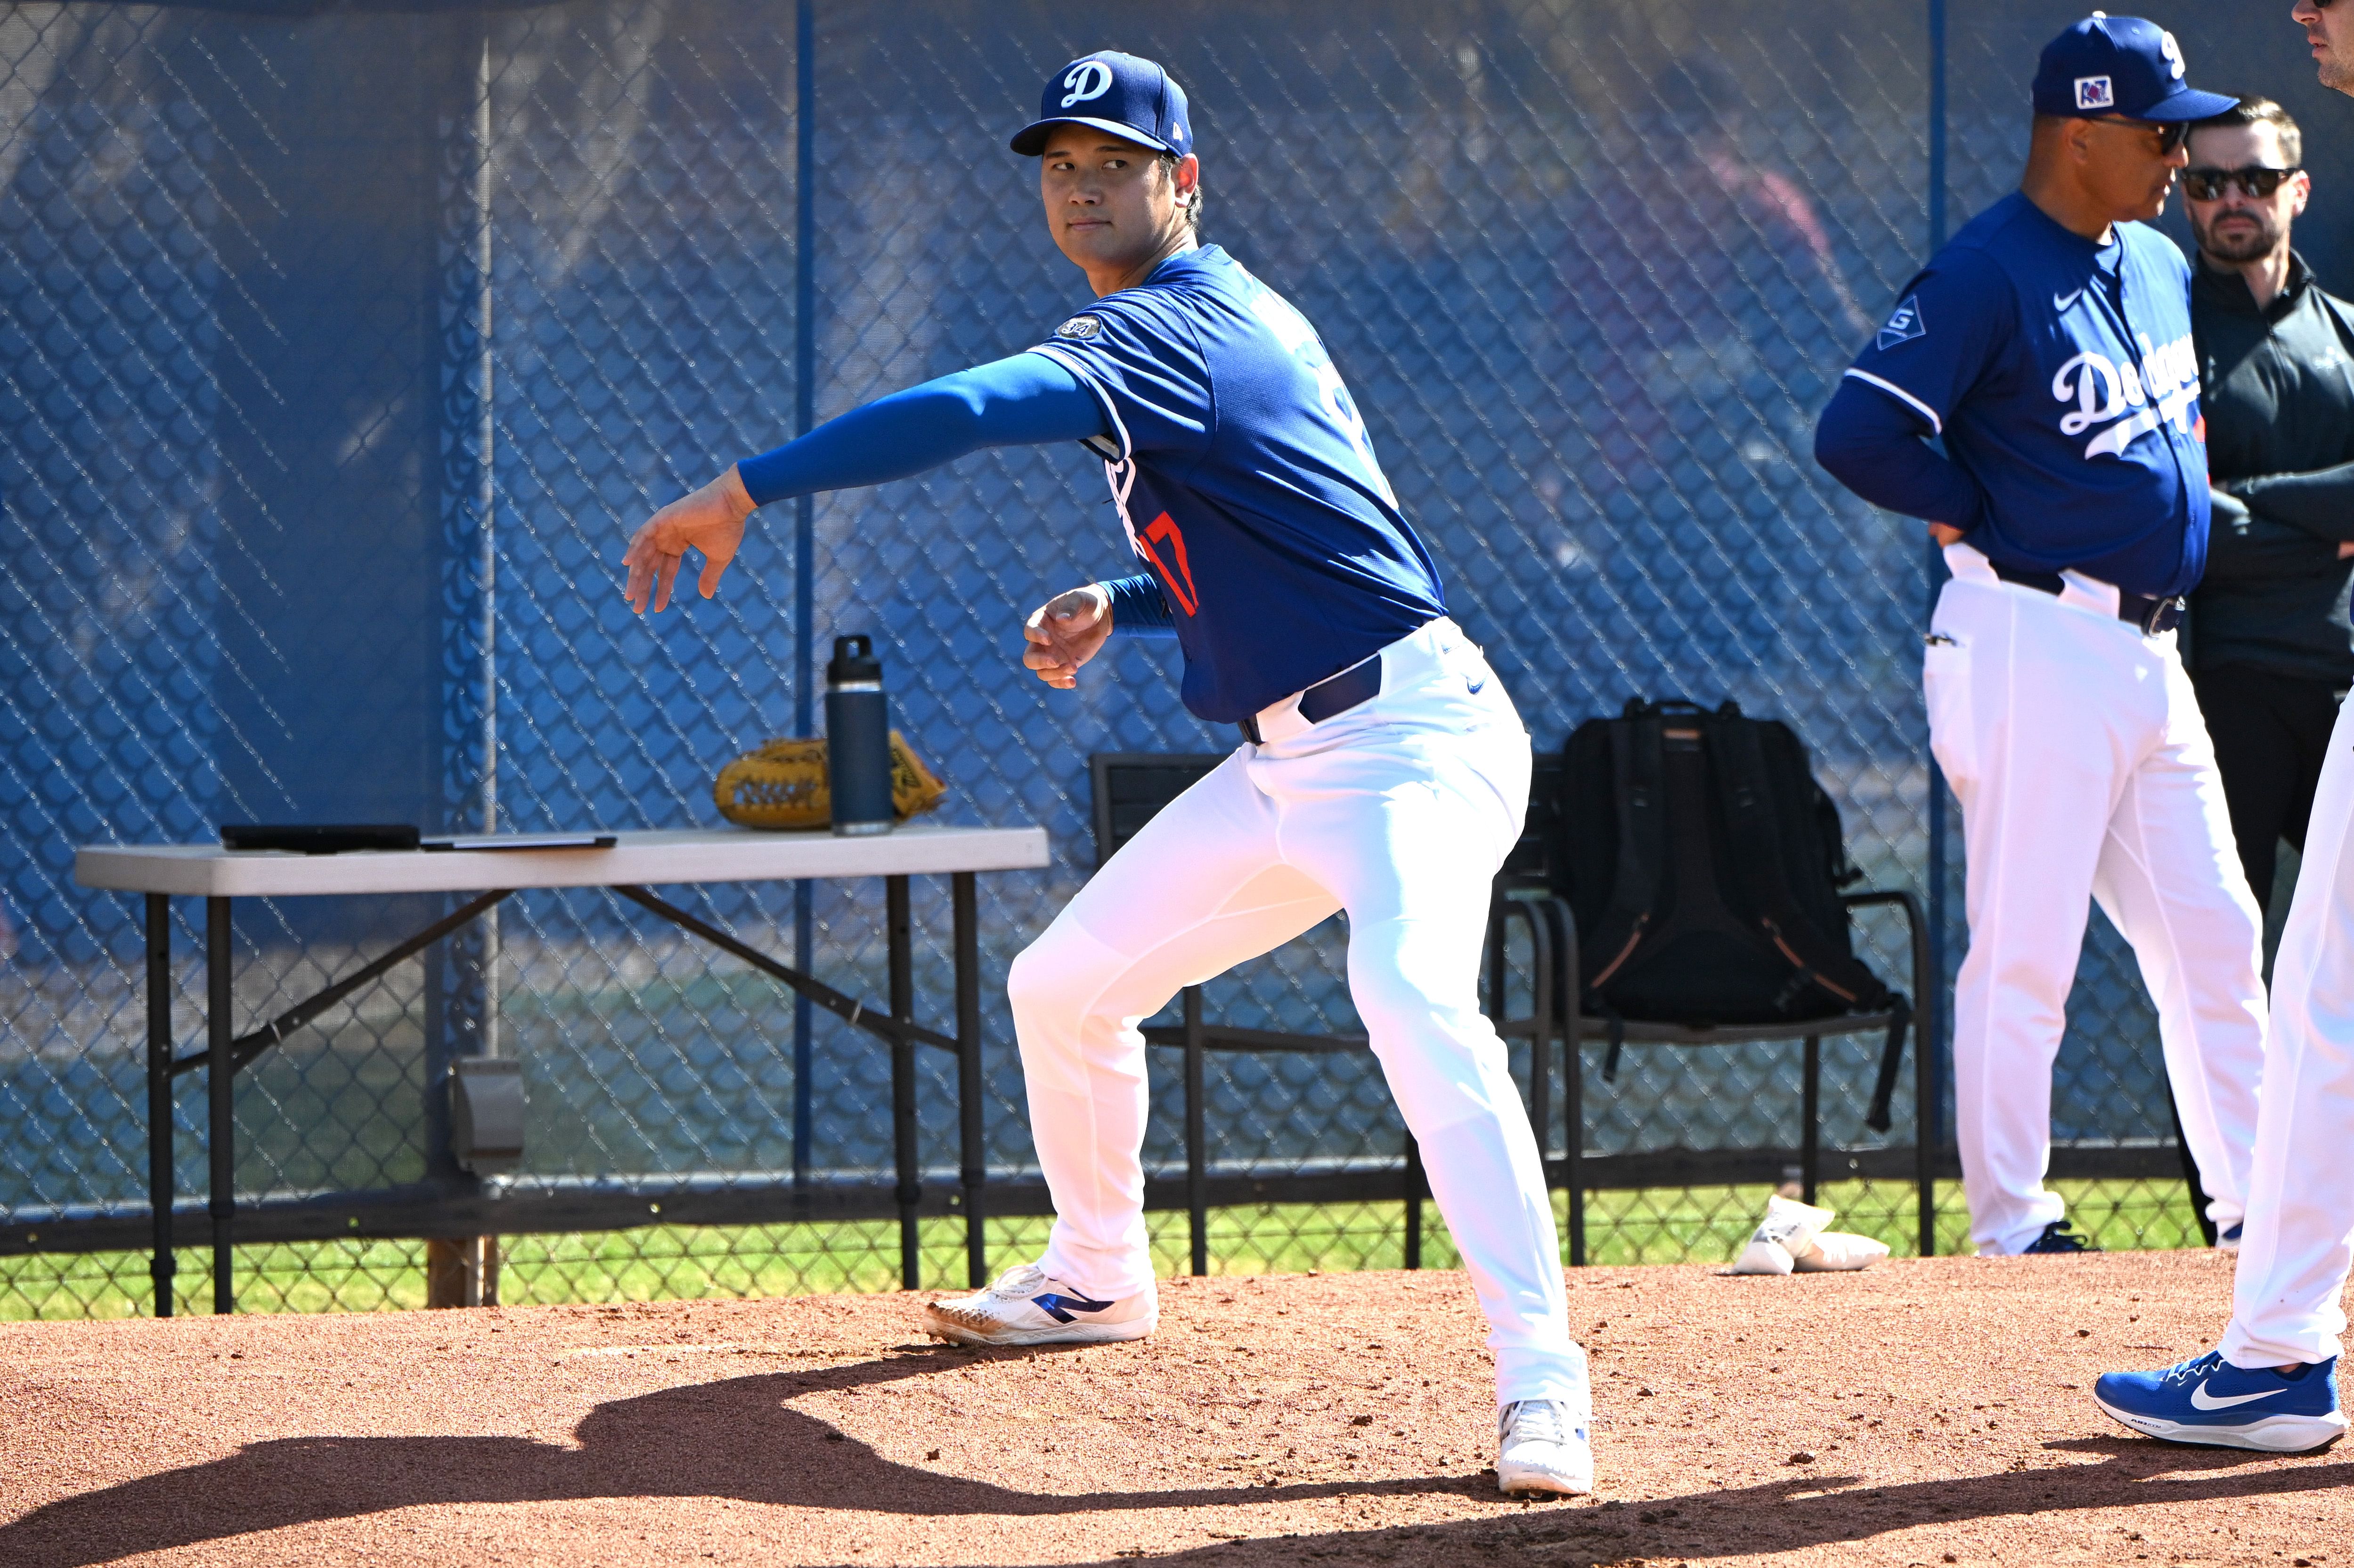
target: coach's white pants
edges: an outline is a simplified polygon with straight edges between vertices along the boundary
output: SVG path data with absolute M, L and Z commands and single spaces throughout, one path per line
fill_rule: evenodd
M 1478 1005 L 1477 977 L 1492 876 L 1521 831 L 1531 772 L 1530 743 L 1511 702 L 1478 649 L 1444 619 L 1384 649 L 1382 694 L 1290 738 L 1242 748 L 1165 809 L 1113 856 L 1012 969 L 1009 983 L 1036 1147 L 1057 1213 L 1043 1266 L 1092 1297 L 1115 1299 L 1151 1287 L 1140 1153 L 1146 1118 L 1146 1051 L 1138 1025 L 1177 993 L 1346 910 L 1349 988 L 1489 1320 L 1501 1400 L 1587 1398 L 1583 1357 L 1569 1340 L 1556 1230 L 1534 1139 L 1498 1035 Z
M 2209 1214 L 2221 1228 L 2242 1220 L 2265 1033 L 2259 916 L 2236 854 L 2212 747 L 2171 634 L 2147 638 L 2115 616 L 2115 588 L 2072 574 L 2064 597 L 2000 581 L 1977 550 L 1957 545 L 1946 552 L 1956 576 L 1940 594 L 1924 670 L 1933 747 L 1962 806 L 1969 948 L 1956 981 L 1954 1044 L 1957 1138 L 1974 1240 L 1980 1254 L 2018 1253 L 2063 1213 L 2062 1201 L 2041 1184 L 2049 1161 L 2052 1073 L 2092 898 L 2128 940 L 2158 1012 L 2165 1062 L 2188 1145 L 2211 1199 Z
M 2234 1316 L 2219 1347 L 2228 1361 L 2245 1368 L 2322 1361 L 2337 1354 L 2348 1321 L 2339 1301 L 2354 1260 L 2354 701 L 2342 707 L 2320 779 L 2292 909 L 2274 965 L 2272 1032 L 2265 1058 L 2253 1163 L 2234 1292 Z

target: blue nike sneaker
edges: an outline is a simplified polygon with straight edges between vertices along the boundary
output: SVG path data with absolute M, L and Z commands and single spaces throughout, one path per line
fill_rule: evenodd
M 2349 1423 L 2340 1409 L 2335 1378 L 2337 1357 L 2285 1375 L 2270 1369 L 2244 1370 L 2226 1362 L 2220 1352 L 2211 1351 L 2172 1366 L 2146 1372 L 2105 1373 L 2095 1382 L 2095 1400 L 2106 1414 L 2141 1434 L 2170 1442 L 2285 1453 L 2306 1452 L 2327 1445 L 2345 1433 Z

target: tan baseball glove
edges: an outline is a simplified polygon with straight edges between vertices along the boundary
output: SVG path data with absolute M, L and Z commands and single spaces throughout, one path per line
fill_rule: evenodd
M 831 807 L 826 768 L 826 742 L 823 738 L 777 739 L 725 765 L 715 780 L 715 801 L 723 818 L 737 825 L 764 830 L 816 829 L 830 825 Z M 934 810 L 945 797 L 946 788 L 913 751 L 898 730 L 890 734 L 894 807 L 900 821 Z

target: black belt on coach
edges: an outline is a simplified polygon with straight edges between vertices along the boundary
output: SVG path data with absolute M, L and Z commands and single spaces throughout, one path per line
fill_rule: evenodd
M 2179 596 L 2162 598 L 2128 593 L 2120 588 L 2117 618 L 2137 627 L 2144 635 L 2156 635 L 2177 628 L 2184 611 L 2185 600 Z M 2054 596 L 2063 593 L 2066 584 L 2060 573 L 2036 571 L 1988 561 L 1999 578 Z
M 1338 715 L 1379 694 L 1382 688 L 1382 661 L 1378 654 L 1303 692 L 1298 704 L 1300 715 L 1312 725 Z M 1256 714 L 1246 716 L 1238 725 L 1246 737 L 1254 744 L 1262 744 Z

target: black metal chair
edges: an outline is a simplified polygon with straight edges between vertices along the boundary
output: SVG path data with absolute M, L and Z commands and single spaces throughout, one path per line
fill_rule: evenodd
M 1182 1049 L 1186 1186 L 1193 1274 L 1206 1275 L 1209 1188 L 1206 1156 L 1204 1068 L 1207 1052 L 1363 1052 L 1371 1049 L 1363 1034 L 1307 1035 L 1233 1026 L 1204 1020 L 1201 987 L 1186 987 L 1180 995 L 1181 1023 L 1147 1027 L 1143 1032 L 1149 1045 Z M 1163 806 L 1226 759 L 1225 754 L 1098 754 L 1090 758 L 1094 836 L 1098 867 L 1140 831 Z M 1556 1033 L 1553 977 L 1558 969 L 1552 922 L 1533 903 L 1494 899 L 1490 916 L 1491 1008 L 1501 1011 L 1506 964 L 1502 943 L 1508 921 L 1521 920 L 1532 943 L 1533 992 L 1531 1014 L 1498 1022 L 1499 1033 L 1532 1041 L 1532 1117 L 1540 1116 L 1546 1044 Z M 1428 1195 L 1416 1141 L 1409 1132 L 1405 1140 L 1397 1192 L 1405 1206 L 1405 1266 L 1421 1266 L 1424 1198 Z
M 1909 998 L 1920 996 L 1929 969 L 1926 925 L 1913 894 L 1901 890 L 1870 890 L 1841 895 L 1847 911 L 1886 906 L 1903 912 L 1910 937 L 1912 989 L 1883 1009 L 1787 1023 L 1718 1025 L 1611 1019 L 1584 1014 L 1582 1007 L 1577 928 L 1549 854 L 1564 763 L 1561 753 L 1538 754 L 1525 829 L 1499 879 L 1498 905 L 1520 905 L 1541 913 L 1553 936 L 1553 984 L 1564 1048 L 1564 1158 L 1550 1158 L 1542 1068 L 1532 1077 L 1541 1149 L 1547 1149 L 1548 1174 L 1568 1189 L 1571 1265 L 1585 1263 L 1583 1041 L 1605 1037 L 1612 1043 L 1605 1075 L 1615 1074 L 1618 1047 L 1625 1043 L 1698 1047 L 1794 1040 L 1804 1041 L 1800 1153 L 1804 1200 L 1814 1202 L 1819 1180 L 1820 1044 L 1824 1038 L 1878 1032 L 1885 1040 L 1868 1125 L 1884 1132 L 1890 1124 L 1889 1107 L 1908 1030 L 1934 1026 L 1928 1013 L 1915 1014 Z M 1918 1192 L 1920 1243 L 1924 1256 L 1935 1250 L 1932 1150 L 1916 1138 L 1915 1180 Z M 1930 1104 L 1933 1052 L 1915 1049 L 1916 1105 Z

